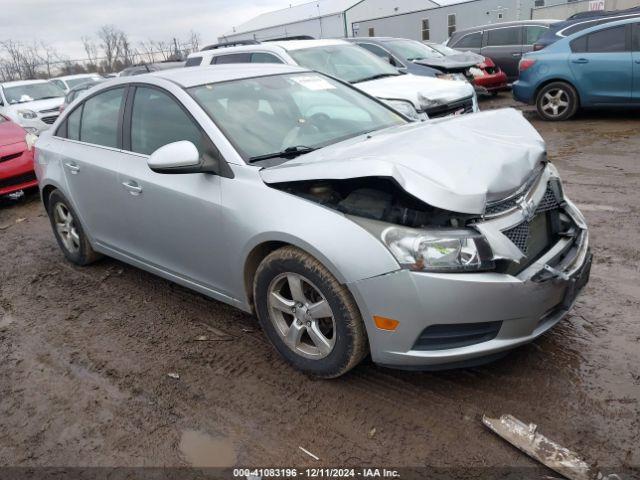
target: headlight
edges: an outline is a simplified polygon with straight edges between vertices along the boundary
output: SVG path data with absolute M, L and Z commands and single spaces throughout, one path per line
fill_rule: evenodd
M 407 117 L 413 120 L 421 120 L 420 115 L 415 108 L 411 103 L 407 101 L 397 100 L 386 100 L 387 104 Z
M 403 267 L 416 271 L 445 272 L 467 272 L 491 270 L 495 267 L 490 246 L 482 235 L 472 230 L 459 229 L 421 230 L 393 226 L 385 229 L 381 235 L 381 239 L 396 259 Z
M 33 119 L 37 118 L 37 113 L 31 110 L 18 110 L 18 115 L 25 119 Z

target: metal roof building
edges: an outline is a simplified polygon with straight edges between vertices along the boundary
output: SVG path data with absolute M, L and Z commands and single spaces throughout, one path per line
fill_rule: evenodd
M 219 41 L 232 41 L 252 39 L 261 40 L 306 35 L 316 38 L 332 38 L 349 36 L 350 27 L 347 18 L 349 10 L 365 0 L 317 0 L 312 2 L 292 6 L 282 9 L 265 13 L 254 18 L 234 28 L 221 37 Z

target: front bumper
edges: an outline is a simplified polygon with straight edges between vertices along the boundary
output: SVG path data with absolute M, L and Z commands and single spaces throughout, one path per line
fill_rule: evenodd
M 0 195 L 6 195 L 21 190 L 37 186 L 38 182 L 34 172 L 33 153 L 27 150 L 25 144 L 17 144 L 13 146 L 4 147 L 0 152 Z
M 367 328 L 372 358 L 376 363 L 397 368 L 420 369 L 452 368 L 477 363 L 479 359 L 492 358 L 515 347 L 531 342 L 557 324 L 566 314 L 589 279 L 591 263 L 588 231 L 578 210 L 568 201 L 564 212 L 576 222 L 576 236 L 563 237 L 545 251 L 542 255 L 516 274 L 490 272 L 484 273 L 431 273 L 402 270 L 349 284 L 359 306 Z M 455 344 L 464 331 L 468 332 L 474 330 L 486 333 L 488 327 L 496 327 L 489 338 L 481 336 L 477 342 Z M 391 318 L 400 322 L 395 331 L 387 331 L 376 328 L 372 316 Z M 435 330 L 438 337 L 435 347 L 423 344 L 425 333 Z

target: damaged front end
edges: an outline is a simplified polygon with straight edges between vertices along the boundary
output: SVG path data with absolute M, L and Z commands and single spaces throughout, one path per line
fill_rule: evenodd
M 517 190 L 503 198 L 487 203 L 483 214 L 457 213 L 432 206 L 407 193 L 391 178 L 370 177 L 335 180 L 310 180 L 275 184 L 274 187 L 345 214 L 385 244 L 401 266 L 414 271 L 447 272 L 470 272 L 491 271 L 512 275 L 522 279 L 540 282 L 556 278 L 567 280 L 574 272 L 574 266 L 583 264 L 589 249 L 587 227 L 579 211 L 565 198 L 560 180 L 554 167 L 545 162 L 540 164 Z

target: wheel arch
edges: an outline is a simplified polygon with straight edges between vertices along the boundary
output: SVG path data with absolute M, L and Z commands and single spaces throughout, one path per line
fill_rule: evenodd
M 278 249 L 289 246 L 298 248 L 318 261 L 336 278 L 338 282 L 348 287 L 347 282 L 339 268 L 324 255 L 305 242 L 297 238 L 287 235 L 275 235 L 270 238 L 263 238 L 248 250 L 247 254 L 244 256 L 243 281 L 244 292 L 247 305 L 255 315 L 255 304 L 253 296 L 253 286 L 256 272 L 260 264 L 269 254 Z
M 48 214 L 49 212 L 49 208 L 48 201 L 50 196 L 53 192 L 54 191 L 60 189 L 55 185 L 50 183 L 45 185 L 41 188 L 41 199 L 44 205 L 45 210 Z

